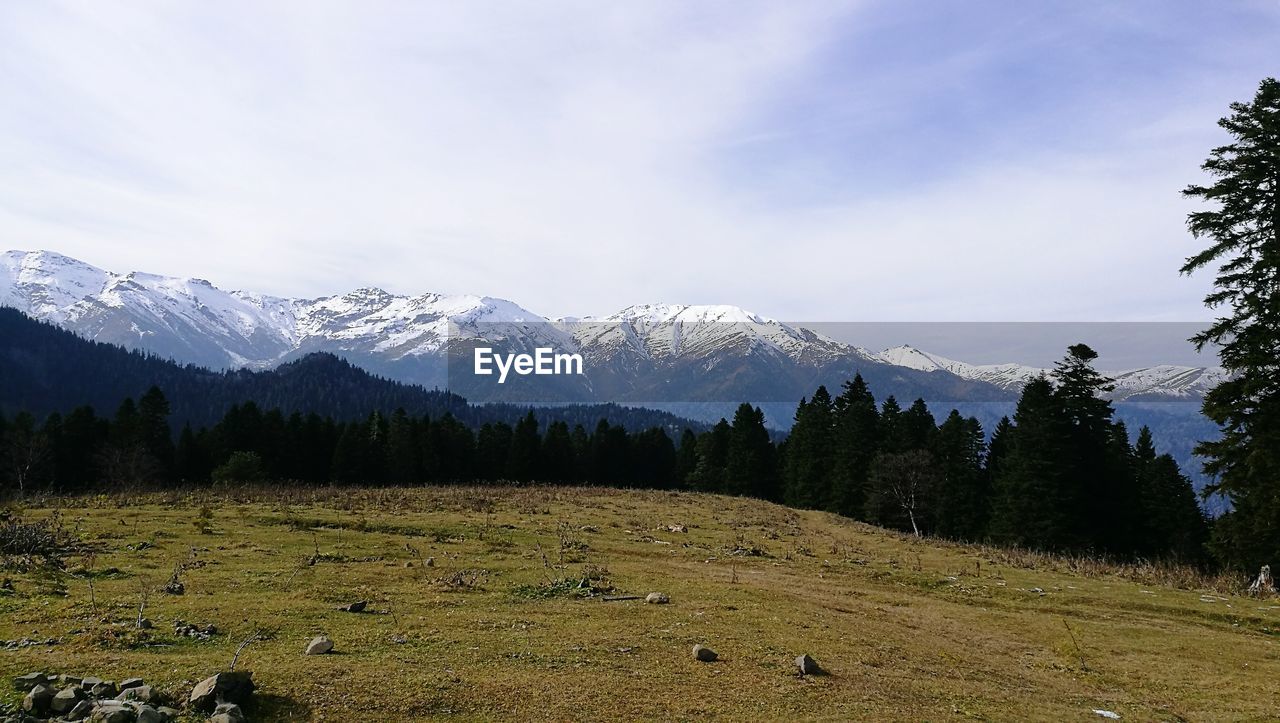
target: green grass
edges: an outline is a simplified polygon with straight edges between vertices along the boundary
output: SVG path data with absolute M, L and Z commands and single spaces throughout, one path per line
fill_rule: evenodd
M 5 569 L 15 591 L 0 594 L 0 639 L 57 637 L 59 645 L 0 652 L 0 673 L 10 676 L 37 670 L 116 678 L 139 676 L 176 696 L 228 664 L 238 645 L 256 630 L 264 635 L 241 652 L 238 668 L 252 670 L 263 694 L 255 720 L 577 719 L 1098 720 L 1093 708 L 1117 711 L 1126 720 L 1233 720 L 1274 718 L 1280 603 L 1231 595 L 1192 575 L 917 540 L 827 515 L 753 501 L 695 494 L 558 488 L 428 488 L 408 490 L 245 490 L 196 496 L 153 495 L 46 500 L 24 511 L 28 520 L 48 516 L 55 507 L 94 556 L 68 558 L 69 575 Z M 218 626 L 220 634 L 207 643 L 173 635 L 176 620 Z M 799 679 L 790 664 L 801 653 L 811 654 L 832 675 Z M 335 639 L 335 655 L 303 657 L 306 641 L 322 633 Z M 144 588 L 154 631 L 132 629 Z M 721 661 L 703 665 L 690 657 L 695 642 L 715 648 Z M 604 598 L 668 592 L 669 606 Z M 158 591 L 181 563 L 184 596 Z M 368 599 L 365 614 L 339 613 L 337 605 Z M 6 684 L 2 702 L 18 700 Z

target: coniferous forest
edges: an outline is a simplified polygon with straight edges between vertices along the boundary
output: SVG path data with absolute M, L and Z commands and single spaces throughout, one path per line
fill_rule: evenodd
M 10 494 L 41 490 L 78 491 L 137 485 L 164 487 L 225 482 L 287 481 L 315 485 L 402 485 L 486 482 L 581 484 L 691 490 L 761 498 L 799 507 L 821 509 L 903 531 L 967 541 L 986 540 L 1041 549 L 1199 562 L 1204 560 L 1207 526 L 1188 480 L 1169 455 L 1157 455 L 1149 431 L 1142 428 L 1134 441 L 1102 395 L 1109 381 L 1092 371 L 1093 350 L 1077 344 L 1050 377 L 1028 383 L 1013 419 L 1002 420 L 989 439 L 978 421 L 953 411 L 939 423 L 921 399 L 904 409 L 892 396 L 878 404 L 859 375 L 834 397 L 823 387 L 799 403 L 790 437 L 776 446 L 759 409 L 743 403 L 734 416 L 700 433 L 685 427 L 677 439 L 662 426 L 632 429 L 602 417 L 590 425 L 550 417 L 564 412 L 528 411 L 514 423 L 486 420 L 474 428 L 450 412 L 413 415 L 400 408 L 355 419 L 261 408 L 255 401 L 232 405 L 215 424 L 197 428 L 188 423 L 172 434 L 170 403 L 159 386 L 124 401 L 108 416 L 86 406 L 38 419 L 25 412 L 0 421 L 3 478 Z

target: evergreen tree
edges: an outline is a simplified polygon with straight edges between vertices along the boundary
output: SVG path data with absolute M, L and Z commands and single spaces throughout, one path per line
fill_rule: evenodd
M 541 441 L 538 422 L 533 412 L 529 411 L 516 425 L 513 431 L 510 450 L 507 461 L 507 478 L 520 482 L 530 482 L 538 478 L 541 472 Z
M 686 427 L 683 431 L 677 452 L 677 456 L 675 472 L 676 486 L 680 488 L 690 488 L 694 486 L 695 472 L 699 459 L 696 434 L 690 429 Z
M 940 472 L 936 493 L 935 530 L 940 536 L 970 541 L 979 539 L 986 528 L 989 491 L 983 465 L 985 442 L 983 429 L 976 419 L 964 419 L 957 410 L 953 410 L 938 429 L 933 448 Z
M 765 425 L 765 417 L 762 409 L 743 403 L 736 411 L 730 430 L 725 470 L 725 493 L 733 495 L 755 497 L 761 499 L 776 499 L 778 486 L 774 446 Z
M 1080 545 L 1076 535 L 1077 492 L 1064 464 L 1068 457 L 1069 426 L 1052 385 L 1046 377 L 1031 380 L 1025 385 L 1014 415 L 1014 425 L 1008 432 L 1007 450 L 1003 452 L 994 482 L 993 510 L 989 530 L 991 538 L 999 542 L 1043 549 L 1064 549 Z
M 498 481 L 503 479 L 509 467 L 508 458 L 512 446 L 513 428 L 504 423 L 483 424 L 477 435 L 476 442 L 476 473 L 480 479 L 487 481 Z
M 698 461 L 692 476 L 693 487 L 699 491 L 712 492 L 723 492 L 725 488 L 725 479 L 731 432 L 731 427 L 723 417 L 713 428 L 699 437 L 697 444 Z
M 831 493 L 828 506 L 830 511 L 852 518 L 863 518 L 871 465 L 880 442 L 880 416 L 874 397 L 860 374 L 855 374 L 854 380 L 845 383 L 842 392 L 834 401 L 833 467 L 831 481 Z
M 802 400 L 798 406 L 787 449 L 787 457 L 784 468 L 783 499 L 788 506 L 807 508 L 826 508 L 831 497 L 831 478 L 833 443 L 833 404 L 826 387 L 821 385 L 809 401 Z
M 139 399 L 137 424 L 140 442 L 157 466 L 157 476 L 162 479 L 171 479 L 174 463 L 174 447 L 172 430 L 169 423 L 170 407 L 168 400 L 157 386 L 153 386 Z
M 1209 308 L 1223 308 L 1227 312 L 1193 339 L 1199 348 L 1219 345 L 1221 362 L 1232 376 L 1206 394 L 1202 411 L 1221 428 L 1221 439 L 1203 442 L 1196 451 L 1208 459 L 1204 469 L 1216 479 L 1206 491 L 1225 494 L 1234 508 L 1224 521 L 1216 547 L 1220 557 L 1232 564 L 1256 570 L 1259 564 L 1275 564 L 1280 555 L 1280 364 L 1280 157 L 1280 80 L 1265 78 L 1251 103 L 1232 103 L 1230 114 L 1218 123 L 1231 137 L 1230 143 L 1213 149 L 1202 167 L 1214 180 L 1208 185 L 1190 184 L 1183 194 L 1214 205 L 1211 209 L 1192 212 L 1187 225 L 1193 236 L 1210 240 L 1209 248 L 1187 259 L 1182 271 L 1185 275 L 1216 265 L 1215 289 L 1204 299 Z
M 675 445 L 662 427 L 653 427 L 635 435 L 630 445 L 631 461 L 628 480 L 642 487 L 658 489 L 671 489 L 674 485 L 674 476 L 676 461 Z
M 542 445 L 544 480 L 564 484 L 574 482 L 576 465 L 574 457 L 574 445 L 568 425 L 563 421 L 555 421 L 548 426 Z
M 408 415 L 403 408 L 399 408 L 392 413 L 389 420 L 385 453 L 385 466 L 387 479 L 391 484 L 408 485 L 423 483 L 422 448 L 419 443 L 418 426 Z

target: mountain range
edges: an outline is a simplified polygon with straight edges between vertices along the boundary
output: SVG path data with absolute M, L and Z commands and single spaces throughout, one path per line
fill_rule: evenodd
M 399 295 L 364 287 L 341 295 L 302 299 L 220 289 L 208 281 L 161 276 L 141 272 L 115 273 L 51 251 L 9 251 L 0 256 L 0 303 L 94 341 L 110 343 L 213 369 L 269 369 L 316 352 L 332 353 L 376 374 L 427 387 L 445 388 L 475 401 L 673 403 L 754 401 L 791 403 L 823 384 L 834 389 L 858 372 L 878 395 L 960 402 L 1005 402 L 1014 400 L 1023 383 L 1047 370 L 1018 364 L 972 365 L 905 346 L 874 352 L 731 306 L 643 304 L 603 317 L 544 317 L 507 300 L 485 296 L 437 294 Z M 527 377 L 501 387 L 469 373 L 470 348 L 481 343 L 515 351 L 544 346 L 584 356 L 583 377 Z M 1108 373 L 1117 381 L 1112 397 L 1118 401 L 1194 401 L 1226 375 L 1221 368 L 1160 365 Z

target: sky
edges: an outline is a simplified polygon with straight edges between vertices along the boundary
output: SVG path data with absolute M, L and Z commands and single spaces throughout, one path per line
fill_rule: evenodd
M 319 296 L 372 285 L 398 293 L 473 293 L 505 297 L 545 316 L 605 314 L 636 303 L 727 303 L 778 319 L 816 321 L 1198 321 L 1211 316 L 1200 304 L 1211 279 L 1179 276 L 1181 261 L 1203 245 L 1187 235 L 1181 187 L 1202 179 L 1197 166 L 1226 137 L 1216 124 L 1231 102 L 1250 98 L 1262 78 L 1280 72 L 1280 0 L 1228 2 L 751 2 L 240 2 L 81 2 L 0 3 L 0 249 L 52 249 L 107 269 L 206 278 L 221 286 L 291 296 Z

